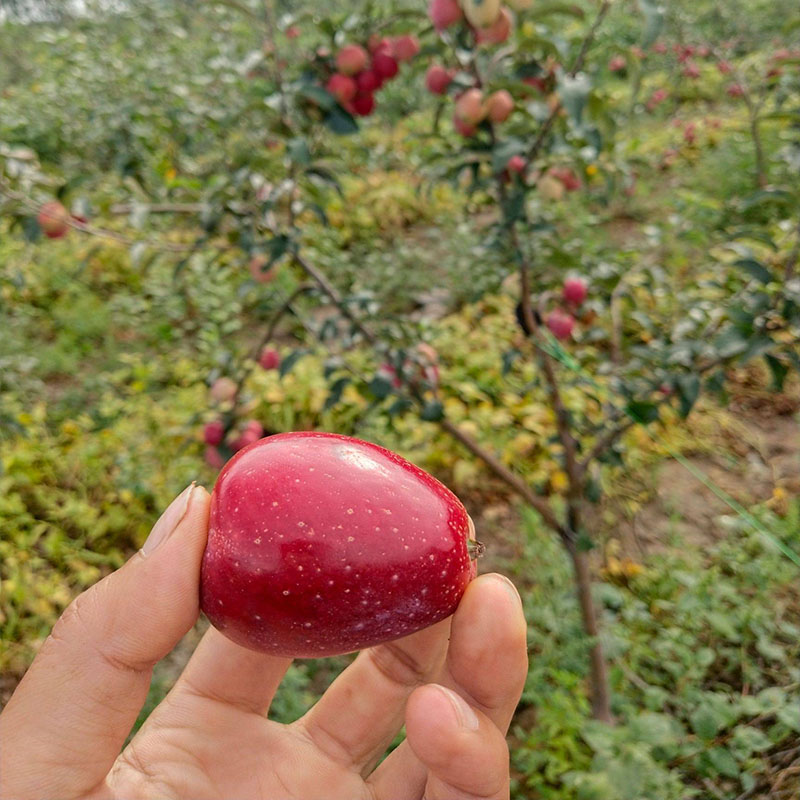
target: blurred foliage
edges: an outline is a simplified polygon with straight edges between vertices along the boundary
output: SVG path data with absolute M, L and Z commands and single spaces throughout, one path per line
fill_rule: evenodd
M 284 315 L 275 344 L 285 359 L 282 373 L 253 370 L 249 355 L 266 324 L 305 279 L 279 252 L 270 284 L 255 283 L 247 262 L 267 246 L 249 227 L 254 209 L 267 224 L 293 207 L 282 181 L 310 151 L 315 169 L 303 171 L 302 244 L 335 285 L 392 343 L 392 367 L 402 371 L 419 340 L 436 346 L 441 378 L 425 397 L 557 503 L 568 487 L 539 370 L 517 356 L 523 342 L 515 318 L 515 264 L 498 241 L 492 187 L 458 176 L 444 184 L 435 170 L 456 141 L 444 123 L 437 128 L 439 100 L 421 92 L 422 66 L 412 65 L 382 96 L 382 114 L 348 138 L 310 129 L 303 144 L 273 135 L 275 92 L 260 33 L 230 7 L 154 1 L 125 5 L 120 15 L 62 16 L 60 25 L 0 25 L 0 175 L 35 205 L 5 197 L 0 224 L 0 673 L 19 677 L 68 600 L 133 553 L 168 500 L 195 478 L 211 486 L 215 472 L 204 464 L 201 425 L 231 408 L 210 404 L 207 387 L 222 374 L 243 381 L 240 413 L 258 419 L 268 432 L 316 428 L 354 434 L 380 442 L 438 474 L 475 505 L 506 497 L 480 464 L 430 422 L 391 412 L 398 399 L 375 354 L 353 345 L 336 309 L 309 291 Z M 557 292 L 563 273 L 578 272 L 592 280 L 591 315 L 562 356 L 565 398 L 582 432 L 596 436 L 603 406 L 617 390 L 606 371 L 614 331 L 606 314 L 613 297 L 624 312 L 623 336 L 651 366 L 641 392 L 673 391 L 656 427 L 658 444 L 634 430 L 614 453 L 635 473 L 677 448 L 695 452 L 715 446 L 716 409 L 702 401 L 697 428 L 670 427 L 698 401 L 687 360 L 713 345 L 733 356 L 764 357 L 764 333 L 783 350 L 769 366 L 776 396 L 798 354 L 790 332 L 800 313 L 800 286 L 783 277 L 797 241 L 800 148 L 795 63 L 772 83 L 763 80 L 777 45 L 792 43 L 791 3 L 670 2 L 664 18 L 655 3 L 616 3 L 588 68 L 594 85 L 588 107 L 604 146 L 595 150 L 567 126 L 544 163 L 570 161 L 585 189 L 547 204 L 529 193 L 524 243 L 539 269 L 538 292 Z M 800 739 L 796 568 L 736 519 L 723 542 L 701 553 L 679 544 L 644 563 L 608 562 L 596 595 L 603 612 L 618 724 L 613 730 L 591 724 L 585 693 L 586 648 L 565 555 L 531 517 L 508 535 L 520 555 L 501 565 L 522 585 L 530 631 L 531 671 L 512 731 L 515 798 L 676 800 L 696 796 L 733 798 L 762 784 Z M 675 52 L 634 54 L 649 27 L 671 46 L 736 39 L 729 58 L 765 98 L 760 130 L 771 184 L 757 190 L 748 108 L 724 94 L 729 81 L 708 57 L 697 80 L 682 79 Z M 281 721 L 298 717 L 348 659 L 293 665 L 272 712 Z M 561 15 L 532 22 L 520 35 L 535 56 L 567 54 L 584 33 L 585 19 Z M 54 196 L 99 227 L 101 235 L 43 241 L 33 220 L 36 204 Z M 797 552 L 800 506 L 787 497 L 778 515 L 759 507 L 760 524 Z M 300 3 L 279 4 L 281 31 L 293 20 L 302 28 L 296 50 L 306 53 L 336 33 L 315 28 Z M 414 29 L 425 30 L 420 4 L 374 3 L 372 13 L 410 9 Z M 341 1 L 330 5 L 355 31 L 364 18 Z M 168 690 L 173 675 L 158 672 L 147 709 Z M 605 486 L 612 495 L 625 473 L 612 457 Z M 612 75 L 605 61 L 623 52 L 627 73 Z M 666 85 L 669 99 L 649 109 L 648 98 Z M 162 215 L 157 204 L 189 206 L 189 212 Z M 536 99 L 526 121 L 544 112 Z

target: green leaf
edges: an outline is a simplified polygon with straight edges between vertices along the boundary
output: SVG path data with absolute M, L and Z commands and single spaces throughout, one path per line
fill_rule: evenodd
M 715 769 L 722 775 L 731 778 L 736 778 L 739 774 L 739 767 L 734 757 L 727 748 L 717 747 L 709 750 L 707 754 L 709 760 Z
M 324 124 L 333 132 L 340 135 L 350 135 L 358 132 L 359 127 L 353 116 L 338 106 L 334 106 L 326 115 L 324 119 Z
M 756 646 L 757 651 L 768 660 L 780 663 L 787 663 L 787 654 L 784 648 L 764 637 L 760 637 L 757 641 Z
M 287 143 L 286 149 L 291 161 L 300 166 L 306 166 L 310 164 L 311 160 L 311 154 L 308 144 L 305 139 L 301 137 L 290 139 Z
M 751 276 L 763 284 L 768 284 L 774 279 L 769 271 L 762 263 L 754 259 L 741 259 L 733 263 L 738 267 Z
M 440 421 L 444 416 L 444 408 L 441 402 L 437 400 L 428 401 L 420 413 L 421 420 L 433 422 Z
M 772 390 L 779 392 L 783 390 L 785 379 L 789 371 L 789 366 L 785 364 L 779 359 L 772 355 L 768 354 L 764 357 L 772 377 Z
M 592 87 L 591 81 L 585 73 L 580 73 L 574 77 L 567 74 L 562 75 L 559 84 L 559 93 L 562 103 L 570 118 L 576 125 L 580 125 L 585 107 Z
M 694 732 L 702 739 L 706 741 L 710 741 L 714 739 L 721 728 L 724 722 L 711 706 L 705 705 L 696 709 L 689 717 L 690 724 Z
M 691 374 L 678 376 L 675 382 L 680 403 L 679 413 L 685 419 L 690 413 L 699 396 L 701 387 L 700 378 L 696 375 Z
M 659 419 L 659 410 L 656 404 L 642 401 L 633 401 L 626 406 L 625 413 L 635 421 L 641 424 L 647 424 L 655 421 Z
M 344 390 L 351 381 L 350 377 L 343 377 L 338 379 L 337 379 L 331 387 L 330 392 L 324 404 L 324 410 L 330 409 L 340 401 Z
M 290 355 L 283 359 L 280 365 L 279 372 L 280 377 L 284 377 L 295 365 L 302 357 L 309 354 L 311 350 L 303 349 L 302 348 L 293 351 Z
M 391 394 L 393 389 L 391 381 L 381 375 L 377 375 L 368 383 L 368 388 L 371 394 L 378 400 L 383 400 Z
M 579 19 L 583 19 L 585 15 L 583 10 L 578 6 L 573 4 L 560 2 L 552 2 L 550 3 L 537 3 L 530 9 L 525 12 L 525 18 L 530 20 L 543 18 L 550 15 L 559 14 L 571 16 Z

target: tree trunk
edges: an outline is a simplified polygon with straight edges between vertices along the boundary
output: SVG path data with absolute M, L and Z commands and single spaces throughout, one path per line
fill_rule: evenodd
M 567 546 L 573 565 L 578 598 L 586 634 L 592 639 L 590 654 L 590 676 L 593 718 L 610 724 L 614 722 L 610 704 L 610 692 L 607 667 L 601 642 L 600 642 L 597 616 L 591 592 L 592 579 L 588 553 L 578 548 L 574 542 L 570 542 Z

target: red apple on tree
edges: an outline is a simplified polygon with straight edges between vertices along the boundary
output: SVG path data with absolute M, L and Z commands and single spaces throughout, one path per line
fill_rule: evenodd
M 468 126 L 474 126 L 485 118 L 487 112 L 482 91 L 477 88 L 470 88 L 460 95 L 455 104 L 455 114 L 457 118 L 461 120 Z
M 373 94 L 368 92 L 358 92 L 351 103 L 352 111 L 355 115 L 364 117 L 373 114 L 375 107 L 375 100 Z
M 367 65 L 369 58 L 367 51 L 359 45 L 355 44 L 350 44 L 343 47 L 338 53 L 336 57 L 336 65 L 339 72 L 345 75 L 352 76 L 362 71 Z
M 223 441 L 225 434 L 225 427 L 222 421 L 216 420 L 206 424 L 204 427 L 204 440 L 206 444 L 213 446 L 219 445 Z
M 239 452 L 222 470 L 212 494 L 208 542 L 202 559 L 200 605 L 212 624 L 230 639 L 249 649 L 286 657 L 321 657 L 355 651 L 411 634 L 450 616 L 477 570 L 470 558 L 471 521 L 459 500 L 437 480 L 399 456 L 379 446 L 340 435 L 307 432 L 272 435 Z
M 226 402 L 232 400 L 236 395 L 238 390 L 238 386 L 231 378 L 225 377 L 219 377 L 212 385 L 210 391 L 211 398 L 216 402 Z
M 381 78 L 372 70 L 365 70 L 357 75 L 355 80 L 357 85 L 358 92 L 370 94 L 379 89 L 382 84 Z
M 588 295 L 588 286 L 585 280 L 579 277 L 568 277 L 564 283 L 562 293 L 564 300 L 571 305 L 578 306 L 582 305 Z
M 268 371 L 278 369 L 281 363 L 281 357 L 279 353 L 275 348 L 265 347 L 261 353 L 259 359 L 259 364 L 263 369 Z
M 480 44 L 500 44 L 504 42 L 509 38 L 512 28 L 512 18 L 510 12 L 505 8 L 501 8 L 499 15 L 494 22 L 488 27 L 477 30 L 476 35 L 476 41 Z
M 215 446 L 208 445 L 205 449 L 204 454 L 204 459 L 207 464 L 213 468 L 220 469 L 224 466 L 225 461 L 219 449 Z
M 425 81 L 426 87 L 432 94 L 444 94 L 454 78 L 454 72 L 438 64 L 433 64 L 427 69 Z
M 560 309 L 555 309 L 548 314 L 545 320 L 545 324 L 554 336 L 560 340 L 567 340 L 571 338 L 573 332 L 575 321 L 572 315 Z
M 326 85 L 327 91 L 335 97 L 340 104 L 345 104 L 354 98 L 358 88 L 355 80 L 348 75 L 336 73 L 331 76 Z
M 505 90 L 500 90 L 490 94 L 486 100 L 486 110 L 488 118 L 495 123 L 500 123 L 505 121 L 510 116 L 514 109 L 514 102 L 513 98 L 509 92 Z
M 65 236 L 69 229 L 70 215 L 66 208 L 59 201 L 50 201 L 41 205 L 37 217 L 37 221 L 43 233 L 49 238 L 55 239 Z
M 436 30 L 440 32 L 457 23 L 463 18 L 463 12 L 457 0 L 430 0 L 429 7 L 429 16 Z
M 377 52 L 373 57 L 371 67 L 373 72 L 383 81 L 389 80 L 393 78 L 398 74 L 399 68 L 397 61 L 389 54 L 381 52 Z
M 396 37 L 391 44 L 391 53 L 397 62 L 402 62 L 410 61 L 419 53 L 420 47 L 419 40 L 413 35 L 407 34 Z
M 509 158 L 506 167 L 509 173 L 520 174 L 524 172 L 527 166 L 527 161 L 521 154 L 515 154 Z

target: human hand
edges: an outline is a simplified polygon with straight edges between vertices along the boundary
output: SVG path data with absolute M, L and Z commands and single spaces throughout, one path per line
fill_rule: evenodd
M 409 637 L 362 651 L 305 716 L 288 726 L 267 719 L 268 707 L 291 660 L 252 652 L 235 644 L 210 627 L 174 686 L 126 748 L 119 753 L 146 699 L 154 664 L 166 655 L 198 619 L 200 564 L 208 533 L 209 495 L 202 487 L 188 487 L 161 517 L 142 551 L 75 600 L 58 621 L 0 717 L 0 797 L 4 800 L 140 800 L 235 798 L 241 800 L 498 800 L 509 796 L 508 752 L 504 736 L 523 688 L 527 669 L 526 627 L 518 595 L 510 582 L 498 575 L 482 575 L 469 585 L 454 616 Z M 405 721 L 407 739 L 375 768 Z

